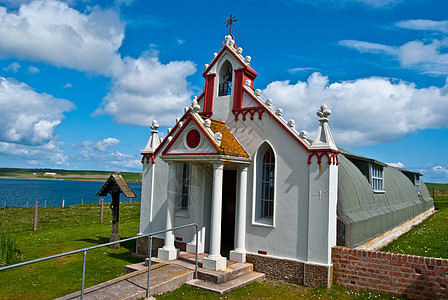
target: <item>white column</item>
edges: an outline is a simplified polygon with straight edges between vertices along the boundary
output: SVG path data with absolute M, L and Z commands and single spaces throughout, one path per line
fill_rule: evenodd
M 173 163 L 168 163 L 169 165 L 168 183 L 167 200 L 166 229 L 174 228 L 175 214 L 176 187 L 176 165 Z M 165 233 L 165 240 L 163 248 L 158 249 L 158 258 L 166 260 L 172 260 L 177 258 L 178 251 L 174 245 L 175 236 L 173 231 L 169 231 Z
M 203 259 L 203 266 L 205 269 L 216 270 L 214 271 L 220 270 L 226 267 L 226 259 L 220 255 L 221 233 L 221 226 L 222 204 L 222 197 L 223 175 L 223 163 L 220 164 L 214 164 L 213 179 L 212 203 L 211 206 L 211 215 L 210 248 L 210 253 L 208 257 Z
M 247 189 L 247 166 L 245 166 L 240 169 L 239 176 L 239 186 L 237 203 L 236 214 L 236 231 L 235 250 L 230 252 L 230 260 L 238 262 L 245 262 L 246 260 L 245 240 L 246 228 L 246 209 L 247 201 L 246 203 Z

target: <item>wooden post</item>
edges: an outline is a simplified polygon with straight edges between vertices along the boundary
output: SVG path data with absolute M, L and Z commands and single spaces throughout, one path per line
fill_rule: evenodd
M 44 204 L 44 208 L 46 208 L 46 204 L 47 200 L 45 200 Z
M 83 198 L 81 201 L 81 205 L 83 205 Z
M 65 200 L 63 198 L 62 200 L 62 207 L 63 209 L 65 205 L 63 204 L 65 204 Z
M 101 198 L 100 203 L 100 222 L 103 223 L 103 210 L 104 200 L 105 199 Z
M 34 215 L 33 230 L 35 231 L 37 230 L 38 216 L 38 201 L 35 201 L 34 210 Z
M 119 227 L 119 206 L 120 192 L 118 191 L 112 191 L 111 194 L 112 202 L 110 206 L 112 211 L 112 233 L 110 236 L 110 242 L 116 241 L 120 240 Z M 120 244 L 118 242 L 117 244 L 111 245 L 110 248 L 113 249 L 118 249 L 120 248 Z
M 28 199 L 26 202 L 26 209 L 28 206 Z

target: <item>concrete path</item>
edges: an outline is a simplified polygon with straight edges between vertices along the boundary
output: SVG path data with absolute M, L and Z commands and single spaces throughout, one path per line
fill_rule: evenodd
M 147 269 L 145 269 L 131 273 L 87 289 L 84 292 L 84 299 L 138 299 L 145 298 L 146 294 L 147 280 Z M 179 287 L 186 282 L 193 279 L 194 271 L 175 265 L 157 264 L 151 266 L 151 270 L 150 295 L 158 294 L 177 289 Z M 64 300 L 75 299 L 80 299 L 80 291 L 58 299 Z

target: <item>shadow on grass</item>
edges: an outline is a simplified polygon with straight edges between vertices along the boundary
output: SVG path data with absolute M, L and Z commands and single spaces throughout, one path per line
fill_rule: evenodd
M 109 256 L 118 259 L 124 260 L 132 263 L 136 263 L 142 261 L 140 260 L 142 259 L 131 256 L 131 252 L 135 252 L 136 244 L 136 240 L 133 240 L 129 241 L 120 243 L 120 249 L 125 249 L 129 251 L 128 253 L 108 253 Z M 83 241 L 91 244 L 98 245 L 105 244 L 110 242 L 110 239 L 106 237 L 100 236 L 96 236 L 96 239 L 89 238 L 87 239 L 78 239 L 78 241 Z M 127 237 L 122 237 L 122 239 L 125 239 L 129 237 Z M 104 247 L 108 248 L 107 246 Z

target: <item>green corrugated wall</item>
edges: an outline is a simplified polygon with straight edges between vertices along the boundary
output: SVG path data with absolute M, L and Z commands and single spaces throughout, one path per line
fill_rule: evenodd
M 352 162 L 349 161 L 343 154 L 339 154 L 339 164 L 338 203 L 337 207 L 338 221 L 338 245 L 343 245 L 349 247 L 355 247 L 366 242 L 383 233 L 401 224 L 433 207 L 433 201 L 425 185 L 421 179 L 420 181 L 421 196 L 418 196 L 416 189 L 412 182 L 398 169 L 391 166 L 384 167 L 384 187 L 385 193 L 374 193 L 367 179 Z

